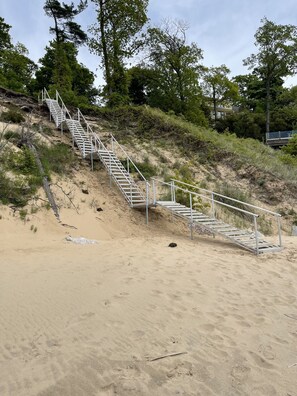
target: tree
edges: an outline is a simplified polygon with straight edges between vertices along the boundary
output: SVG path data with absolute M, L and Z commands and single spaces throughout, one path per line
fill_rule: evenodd
M 215 124 L 217 121 L 217 107 L 220 105 L 224 105 L 229 104 L 238 99 L 238 88 L 237 84 L 228 79 L 228 75 L 230 72 L 226 65 L 222 65 L 218 67 L 211 67 L 206 69 L 204 73 L 204 82 L 203 86 L 207 97 L 211 98 L 214 114 Z
M 37 67 L 33 61 L 28 58 L 28 51 L 24 45 L 20 43 L 13 45 L 9 31 L 10 31 L 11 26 L 5 23 L 4 19 L 0 17 L 0 84 L 6 88 L 27 93 L 30 84 L 35 71 Z
M 201 109 L 202 101 L 202 92 L 198 82 L 199 76 L 202 69 L 200 62 L 202 58 L 202 51 L 195 43 L 187 44 L 186 39 L 186 32 L 188 27 L 185 23 L 179 22 L 172 22 L 166 21 L 161 28 L 152 28 L 148 29 L 148 37 L 147 42 L 148 56 L 145 62 L 147 68 L 151 69 L 151 82 L 149 88 L 148 99 L 148 103 L 155 107 L 159 107 L 165 111 L 171 110 L 178 114 L 182 114 L 189 120 L 193 122 L 205 124 L 206 120 Z
M 76 100 L 77 104 L 86 103 L 95 103 L 97 95 L 99 94 L 97 89 L 95 89 L 93 85 L 95 76 L 91 71 L 82 64 L 78 63 L 77 58 L 78 51 L 73 43 L 68 42 L 63 44 L 63 49 L 67 60 L 67 64 L 69 67 L 69 71 L 68 71 L 71 83 L 70 89 L 73 94 L 73 101 L 77 96 Z M 39 61 L 41 67 L 36 71 L 34 84 L 32 84 L 32 92 L 38 92 L 44 87 L 48 90 L 54 83 L 54 75 L 56 52 L 55 42 L 50 42 L 49 46 L 46 47 L 46 53 Z
M 135 66 L 127 70 L 128 88 L 129 98 L 132 104 L 137 105 L 142 105 L 148 103 L 148 89 L 151 78 L 152 78 L 150 70 L 140 66 Z
M 13 46 L 11 41 L 11 37 L 9 32 L 11 28 L 11 26 L 6 23 L 5 24 L 4 18 L 0 17 L 0 52 L 4 50 L 11 49 Z
M 244 64 L 254 71 L 252 73 L 264 81 L 265 85 L 266 123 L 266 132 L 270 132 L 270 112 L 272 97 L 272 87 L 275 87 L 277 83 L 282 85 L 283 79 L 285 77 L 295 73 L 297 66 L 297 30 L 296 26 L 290 25 L 277 25 L 266 18 L 261 20 L 262 24 L 257 31 L 255 35 L 256 40 L 255 44 L 259 49 L 258 54 L 252 54 L 251 56 L 244 60 Z
M 54 27 L 50 27 L 50 32 L 54 34 L 56 43 L 72 42 L 77 45 L 81 45 L 86 41 L 87 37 L 86 33 L 82 30 L 80 25 L 74 22 L 73 19 L 86 8 L 87 4 L 87 0 L 81 0 L 77 7 L 74 6 L 73 2 L 69 5 L 68 5 L 57 0 L 45 0 L 44 10 L 46 15 L 54 19 Z
M 127 77 L 125 71 L 125 60 L 134 55 L 141 45 L 141 40 L 136 36 L 147 21 L 147 17 L 146 13 L 148 4 L 148 0 L 132 0 L 128 1 L 122 0 L 90 0 L 96 5 L 97 19 L 97 23 L 90 28 L 93 38 L 89 41 L 90 49 L 102 58 L 102 65 L 106 82 L 104 93 L 105 98 L 110 106 L 116 105 L 127 101 L 128 97 L 128 88 Z
M 87 34 L 82 30 L 80 25 L 74 22 L 74 18 L 86 8 L 87 4 L 87 0 L 81 0 L 76 8 L 73 2 L 69 5 L 63 2 L 63 3 L 57 0 L 46 0 L 44 7 L 45 14 L 54 19 L 54 27 L 50 27 L 50 32 L 55 35 L 55 39 L 52 45 L 55 52 L 55 59 L 53 79 L 54 86 L 65 94 L 71 90 L 72 81 L 71 80 L 71 71 L 67 57 L 65 43 L 73 43 L 73 45 L 78 46 L 87 41 Z

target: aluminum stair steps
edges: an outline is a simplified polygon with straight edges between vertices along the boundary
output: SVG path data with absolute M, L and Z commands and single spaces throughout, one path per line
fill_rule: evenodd
M 118 187 L 121 193 L 131 207 L 139 208 L 148 207 L 146 200 L 143 193 L 129 173 L 125 168 L 120 160 L 116 156 L 114 152 L 105 148 L 105 146 L 98 136 L 92 132 L 92 129 L 90 128 L 92 135 L 88 134 L 81 123 L 79 118 L 77 119 L 72 118 L 66 108 L 57 92 L 57 94 L 62 104 L 60 105 L 58 101 L 49 97 L 46 92 L 47 97 L 43 97 L 49 109 L 51 117 L 52 117 L 57 127 L 61 125 L 65 121 L 73 140 L 84 158 L 89 154 L 96 153 L 106 169 L 108 173 Z M 88 125 L 82 114 L 78 111 L 78 116 L 83 118 L 84 122 Z M 68 118 L 65 115 L 67 112 Z
M 65 122 L 65 114 L 63 113 L 61 108 L 56 99 L 46 99 L 45 101 L 50 111 L 50 113 L 52 117 L 54 120 L 56 127 L 59 127 L 64 120 Z
M 113 179 L 118 186 L 123 195 L 128 202 L 131 207 L 138 207 L 140 208 L 146 206 L 146 200 L 141 191 L 134 180 L 130 175 L 121 162 L 115 155 L 114 152 L 105 150 L 98 150 L 97 154 L 107 170 L 109 174 Z
M 254 253 L 257 253 L 257 245 L 254 233 L 247 230 L 242 230 L 217 219 L 203 214 L 178 203 L 170 201 L 157 201 L 156 204 L 176 215 L 181 217 L 189 223 L 198 224 L 208 230 L 213 234 L 217 234 L 227 239 L 233 243 L 241 247 Z M 270 252 L 282 250 L 277 246 L 260 238 L 258 240 L 258 253 Z

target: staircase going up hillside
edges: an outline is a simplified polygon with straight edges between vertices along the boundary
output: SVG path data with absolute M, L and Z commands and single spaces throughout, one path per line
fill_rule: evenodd
M 193 238 L 193 232 L 200 229 L 214 235 L 219 235 L 224 238 L 245 249 L 257 254 L 280 251 L 282 247 L 280 220 L 281 215 L 259 207 L 239 201 L 223 195 L 175 180 L 170 183 L 162 182 L 153 178 L 153 186 L 154 200 L 155 204 L 167 210 L 173 215 L 180 217 L 189 224 L 191 232 L 191 238 Z M 240 207 L 241 205 L 273 216 L 277 220 L 279 239 L 279 244 L 272 243 L 265 240 L 263 236 L 258 231 L 258 214 L 247 210 Z M 252 229 L 241 229 L 216 218 L 216 206 L 220 205 L 233 211 L 244 215 L 249 218 L 252 218 Z M 195 209 L 194 201 L 195 197 L 199 203 L 199 206 L 210 207 L 210 214 L 203 213 L 199 210 Z M 177 193 L 183 193 L 184 200 L 188 201 L 188 205 L 183 205 L 177 202 L 176 197 Z M 157 184 L 164 193 L 157 197 Z M 168 197 L 172 198 L 168 201 Z M 239 206 L 235 206 L 236 202 Z
M 175 180 L 167 183 L 154 179 L 152 189 L 154 199 L 150 200 L 150 187 L 149 183 L 123 148 L 111 134 L 107 142 L 102 140 L 100 136 L 92 130 L 92 128 L 79 109 L 73 118 L 57 91 L 55 100 L 51 98 L 45 88 L 42 92 L 41 100 L 46 103 L 57 128 L 67 127 L 71 134 L 73 143 L 77 146 L 83 158 L 90 158 L 93 166 L 93 159 L 98 157 L 109 174 L 110 182 L 114 182 L 131 208 L 146 208 L 146 220 L 148 224 L 148 210 L 150 206 L 164 208 L 173 215 L 183 219 L 189 224 L 192 238 L 194 230 L 208 232 L 213 235 L 218 235 L 255 254 L 280 251 L 282 248 L 280 215 L 265 209 L 210 191 Z M 277 223 L 279 240 L 277 244 L 269 242 L 258 232 L 258 212 L 273 216 Z M 219 219 L 217 206 L 222 206 L 240 214 L 253 222 L 247 229 L 243 229 L 231 225 Z M 200 202 L 204 201 L 201 210 L 196 210 L 194 199 Z M 136 175 L 138 182 L 130 174 L 133 169 L 133 176 Z M 179 200 L 187 204 L 178 202 L 177 195 L 182 196 Z M 210 213 L 207 213 L 207 208 L 210 208 Z
M 110 139 L 110 143 L 108 148 L 106 143 L 104 144 L 101 138 L 96 134 L 79 109 L 73 118 L 69 112 L 58 92 L 56 92 L 56 98 L 52 100 L 45 88 L 42 92 L 41 100 L 46 103 L 57 128 L 60 127 L 62 132 L 65 124 L 72 136 L 73 145 L 75 143 L 83 158 L 91 158 L 93 168 L 93 159 L 97 157 L 101 160 L 109 175 L 111 180 L 115 183 L 131 208 L 146 208 L 146 218 L 148 223 L 149 191 L 149 184 L 132 160 L 121 146 L 111 134 Z M 131 174 L 130 169 L 134 170 L 137 177 L 141 181 L 144 186 L 144 192 L 138 185 Z M 127 166 L 127 170 L 116 154 L 116 149 L 120 151 L 122 158 L 124 155 L 124 162 Z

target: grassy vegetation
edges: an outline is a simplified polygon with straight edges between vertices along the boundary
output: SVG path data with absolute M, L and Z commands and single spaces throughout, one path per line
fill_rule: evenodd
M 34 156 L 32 152 L 25 145 L 21 149 L 17 150 L 10 148 L 0 155 L 0 202 L 4 204 L 10 204 L 21 208 L 25 206 L 29 199 L 33 197 L 42 185 L 42 181 L 43 175 L 41 175 Z M 38 143 L 37 147 L 46 175 L 50 178 L 53 173 L 61 174 L 70 170 L 74 160 L 74 155 L 71 149 L 63 143 L 60 143 L 49 147 Z
M 40 144 L 37 146 L 39 155 L 44 168 L 46 173 L 49 177 L 53 173 L 60 174 L 64 174 L 70 171 L 75 161 L 74 151 L 67 145 L 63 143 L 59 143 L 51 146 L 41 145 Z
M 20 123 L 25 121 L 25 119 L 22 114 L 18 111 L 13 109 L 8 109 L 10 110 L 1 113 L 0 117 L 0 121 L 8 123 L 20 124 Z
M 234 134 L 227 133 L 221 134 L 213 130 L 200 127 L 185 121 L 175 116 L 166 114 L 159 110 L 146 107 L 123 107 L 116 109 L 102 109 L 93 107 L 90 112 L 100 118 L 110 126 L 123 132 L 116 135 L 121 142 L 121 137 L 127 139 L 131 135 L 168 147 L 171 145 L 177 145 L 182 154 L 193 156 L 198 163 L 213 165 L 221 162 L 225 162 L 235 170 L 237 170 L 248 165 L 252 166 L 255 172 L 264 173 L 276 178 L 284 180 L 297 188 L 297 181 L 296 177 L 297 165 L 297 158 L 282 151 L 278 152 L 256 140 L 239 138 Z

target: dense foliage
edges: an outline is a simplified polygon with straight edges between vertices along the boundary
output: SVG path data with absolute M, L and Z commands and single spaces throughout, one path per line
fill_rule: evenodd
M 48 44 L 38 66 L 28 58 L 28 52 L 22 43 L 13 44 L 10 34 L 11 26 L 0 17 L 0 85 L 18 91 L 35 95 L 45 86 L 52 94 L 58 89 L 66 103 L 78 106 L 87 106 L 98 102 L 100 92 L 102 103 L 110 107 L 125 105 L 148 105 L 176 115 L 197 125 L 214 127 L 219 133 L 234 133 L 241 137 L 250 137 L 264 141 L 266 131 L 297 130 L 297 87 L 288 88 L 284 87 L 284 79 L 297 71 L 297 27 L 292 25 L 278 25 L 264 17 L 255 34 L 256 52 L 243 61 L 251 70 L 250 74 L 229 77 L 230 71 L 226 65 L 206 67 L 202 64 L 203 52 L 197 43 L 189 43 L 187 39 L 188 25 L 184 22 L 167 20 L 160 26 L 148 26 L 148 0 L 132 0 L 128 2 L 121 0 L 91 0 L 90 4 L 95 7 L 96 24 L 89 27 L 90 38 L 77 22 L 77 17 L 88 7 L 87 0 L 68 1 L 44 0 L 44 12 L 52 21 L 50 32 L 54 37 Z M 94 87 L 95 75 L 85 66 L 78 62 L 78 47 L 87 43 L 91 51 L 99 56 L 98 64 L 103 70 L 105 82 L 101 92 Z M 132 60 L 135 54 L 139 55 L 137 64 Z

